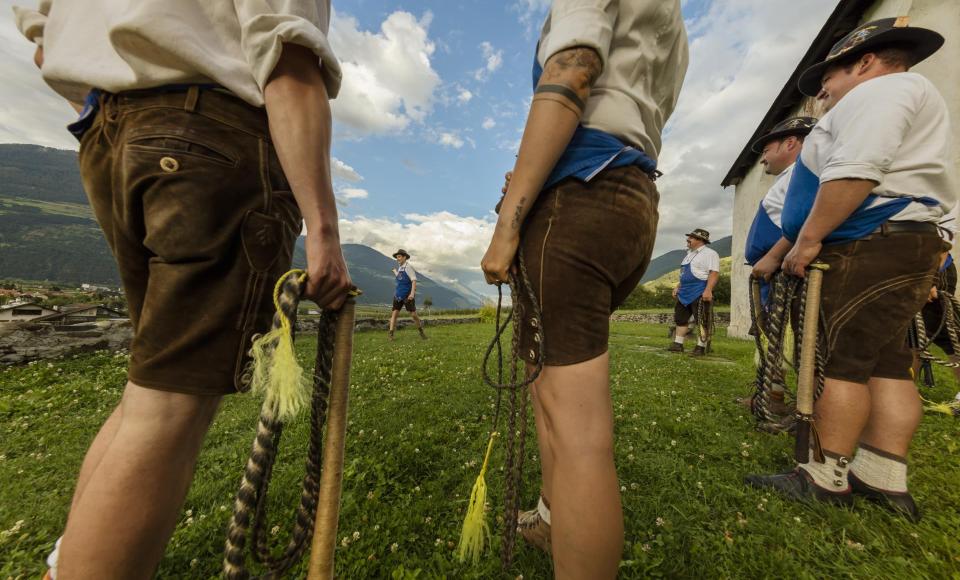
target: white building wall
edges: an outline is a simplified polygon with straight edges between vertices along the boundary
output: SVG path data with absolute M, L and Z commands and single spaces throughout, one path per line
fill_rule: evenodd
M 960 0 L 878 0 L 866 13 L 862 21 L 867 22 L 875 19 L 908 15 L 911 19 L 910 25 L 936 30 L 946 38 L 944 46 L 935 54 L 912 69 L 930 79 L 944 97 L 950 113 L 954 138 L 954 156 L 957 175 L 960 176 L 960 8 Z M 748 296 L 750 269 L 743 265 L 745 240 L 759 203 L 772 183 L 772 177 L 764 175 L 759 160 L 736 186 L 733 217 L 733 266 L 731 274 L 731 321 L 728 333 L 730 337 L 747 338 L 750 324 Z M 790 116 L 803 115 L 820 116 L 819 108 L 812 99 L 806 99 Z M 960 257 L 959 242 L 953 249 L 955 258 Z

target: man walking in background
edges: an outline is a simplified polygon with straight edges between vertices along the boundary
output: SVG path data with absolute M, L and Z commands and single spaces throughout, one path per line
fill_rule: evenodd
M 428 339 L 424 331 L 423 324 L 416 311 L 415 299 L 417 284 L 417 275 L 413 266 L 408 263 L 410 256 L 405 250 L 399 249 L 393 256 L 398 262 L 398 267 L 392 270 L 396 281 L 395 295 L 393 301 L 388 336 L 390 340 L 394 340 L 394 333 L 399 312 L 404 307 L 410 314 L 422 339 Z

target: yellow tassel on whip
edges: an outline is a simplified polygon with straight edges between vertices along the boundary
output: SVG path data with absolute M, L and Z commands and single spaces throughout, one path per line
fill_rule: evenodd
M 251 392 L 265 395 L 265 404 L 272 408 L 277 418 L 283 422 L 293 418 L 307 402 L 309 398 L 309 386 L 303 369 L 297 361 L 293 342 L 291 321 L 286 315 L 280 305 L 280 296 L 284 283 L 289 276 L 296 275 L 300 284 L 306 282 L 306 273 L 301 270 L 291 270 L 280 277 L 274 288 L 273 299 L 280 324 L 254 341 L 252 347 L 253 369 L 251 379 Z
M 499 436 L 497 432 L 493 432 L 490 437 L 481 470 L 472 490 L 468 507 L 457 552 L 460 561 L 464 562 L 469 558 L 473 564 L 478 563 L 479 559 L 490 536 L 489 526 L 485 518 L 487 487 L 485 480 L 485 476 L 495 437 Z

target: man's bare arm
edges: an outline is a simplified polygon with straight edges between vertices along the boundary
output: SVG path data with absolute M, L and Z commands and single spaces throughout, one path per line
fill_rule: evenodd
M 546 63 L 531 105 L 516 164 L 506 186 L 493 239 L 482 264 L 488 282 L 505 281 L 515 253 L 521 227 L 546 180 L 569 143 L 583 114 L 583 108 L 590 95 L 591 88 L 602 71 L 602 60 L 593 48 L 574 47 L 556 53 Z
M 285 44 L 282 55 L 264 89 L 264 96 L 271 136 L 282 167 L 304 218 L 307 230 L 306 249 L 309 279 L 305 295 L 322 307 L 337 308 L 343 303 L 351 283 L 340 245 L 337 210 L 332 186 L 330 166 L 331 119 L 329 101 L 317 57 L 310 49 L 294 44 Z
M 842 179 L 827 182 L 821 185 L 810 213 L 800 231 L 796 242 L 783 261 L 783 270 L 790 274 L 803 277 L 807 266 L 814 260 L 821 250 L 823 240 L 840 225 L 858 208 L 877 185 L 874 181 L 859 179 Z

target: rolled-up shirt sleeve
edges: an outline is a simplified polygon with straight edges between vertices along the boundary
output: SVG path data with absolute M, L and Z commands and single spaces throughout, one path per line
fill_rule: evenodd
M 599 55 L 605 68 L 606 67 L 617 14 L 617 2 L 610 0 L 553 0 L 550 16 L 550 30 L 544 50 L 545 61 L 560 51 L 579 46 L 593 48 Z
M 916 113 L 920 98 L 915 86 L 908 82 L 890 82 L 882 77 L 861 85 L 849 93 L 837 104 L 829 130 L 835 139 L 820 175 L 820 183 L 843 179 L 863 179 L 881 184 L 896 155 Z
M 43 46 L 43 38 L 44 30 L 47 19 L 53 0 L 40 0 L 36 9 L 17 6 L 13 6 L 13 10 L 17 27 L 20 32 L 29 40 L 39 46 Z
M 265 87 L 281 55 L 284 42 L 300 45 L 313 51 L 318 57 L 327 93 L 331 99 L 336 97 L 340 87 L 342 74 L 340 65 L 328 41 L 327 34 L 329 28 L 330 10 L 329 0 L 235 0 L 235 6 L 241 29 L 241 47 L 250 66 L 252 75 L 262 91 Z

